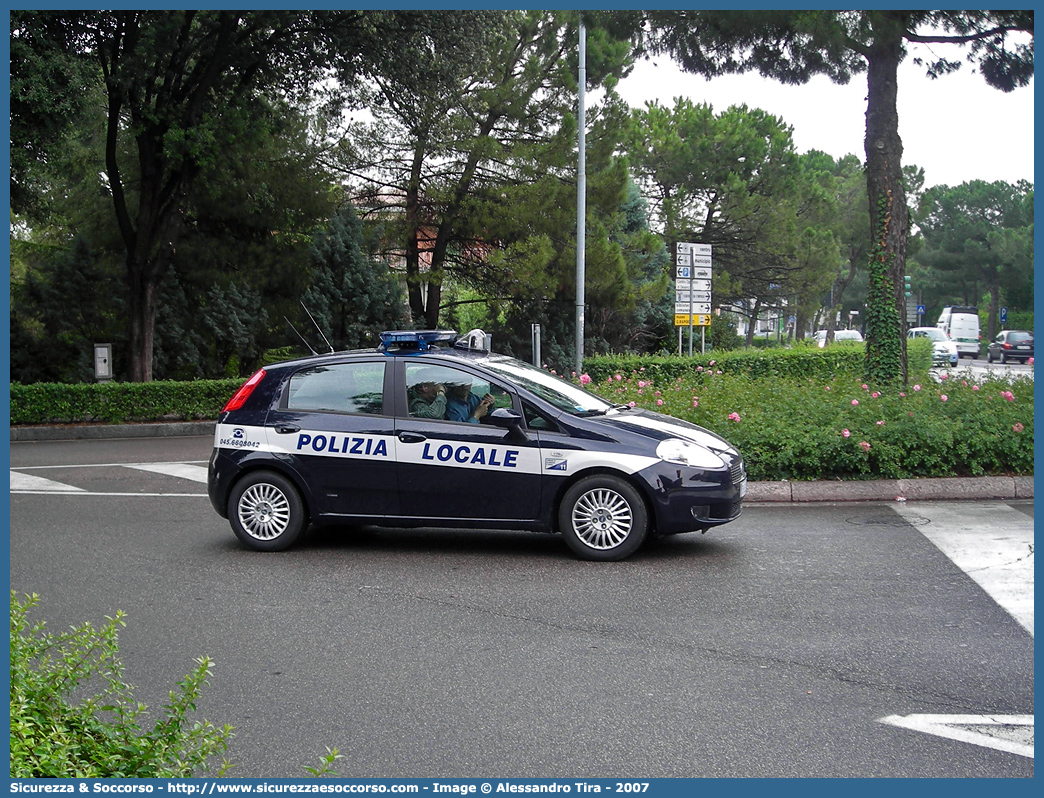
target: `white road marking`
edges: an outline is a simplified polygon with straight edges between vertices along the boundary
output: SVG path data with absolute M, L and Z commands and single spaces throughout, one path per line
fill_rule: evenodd
M 208 468 L 200 466 L 181 463 L 144 463 L 140 464 L 131 464 L 127 466 L 129 468 L 181 478 L 206 484 L 208 475 Z
M 10 469 L 10 487 L 12 492 L 57 493 L 86 493 L 83 489 L 71 486 L 41 477 L 21 473 Z
M 1034 715 L 955 715 L 913 714 L 905 716 L 893 715 L 878 719 L 882 723 L 1007 752 L 1034 759 Z
M 15 494 L 101 496 L 140 497 L 179 497 L 206 498 L 206 493 L 153 492 L 146 493 L 90 491 L 77 487 L 23 472 L 34 470 L 53 470 L 67 468 L 104 468 L 127 467 L 148 472 L 177 477 L 199 483 L 207 483 L 207 467 L 183 462 L 181 463 L 138 463 L 134 464 L 118 463 L 66 465 L 56 466 L 24 466 L 18 470 L 10 469 L 10 493 Z
M 928 518 L 929 524 L 916 524 L 915 528 L 923 534 L 977 583 L 1030 634 L 1034 635 L 1034 539 L 1032 518 L 1000 502 L 963 502 L 957 503 L 918 502 L 897 505 L 895 510 L 907 519 Z

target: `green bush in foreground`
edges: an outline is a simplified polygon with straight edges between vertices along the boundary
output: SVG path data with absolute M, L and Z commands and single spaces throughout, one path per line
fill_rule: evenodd
M 196 668 L 173 689 L 162 716 L 149 731 L 141 729 L 140 720 L 147 707 L 133 700 L 132 687 L 123 681 L 123 666 L 118 654 L 117 629 L 125 625 L 121 611 L 96 630 L 88 621 L 56 636 L 46 631 L 43 621 L 30 625 L 27 612 L 40 601 L 35 594 L 21 600 L 11 591 L 10 689 L 10 741 L 11 777 L 18 778 L 188 777 L 210 771 L 209 759 L 226 751 L 232 730 L 227 726 L 220 729 L 205 721 L 189 724 L 188 715 L 196 709 L 196 702 L 212 671 L 209 658 L 198 658 Z M 216 773 L 222 776 L 231 765 L 223 759 Z
M 969 372 L 900 387 L 876 388 L 850 376 L 830 380 L 790 378 L 763 379 L 725 372 L 712 359 L 694 375 L 655 379 L 640 368 L 629 373 L 618 372 L 596 381 L 583 374 L 579 381 L 614 403 L 631 404 L 671 415 L 715 431 L 735 445 L 744 457 L 751 480 L 863 479 L 1033 474 L 1034 380 L 1025 377 L 973 379 Z

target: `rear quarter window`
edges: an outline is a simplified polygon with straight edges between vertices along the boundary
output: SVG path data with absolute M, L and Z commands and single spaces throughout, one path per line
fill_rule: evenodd
M 286 409 L 317 412 L 383 414 L 383 395 L 385 362 L 364 362 L 318 365 L 300 370 L 290 378 L 286 400 Z

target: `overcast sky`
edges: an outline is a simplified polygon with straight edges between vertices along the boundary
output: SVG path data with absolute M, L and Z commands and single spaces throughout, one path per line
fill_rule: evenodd
M 990 87 L 966 62 L 958 73 L 932 80 L 908 57 L 900 67 L 898 108 L 904 165 L 917 165 L 925 170 L 925 187 L 943 184 L 954 186 L 972 180 L 1015 182 L 1034 179 L 1034 84 L 1006 94 Z M 857 76 L 845 87 L 819 76 L 804 86 L 790 86 L 755 75 L 725 76 L 709 80 L 683 72 L 666 57 L 639 63 L 618 90 L 630 105 L 638 107 L 656 99 L 662 106 L 673 107 L 675 97 L 685 96 L 695 103 L 710 103 L 717 113 L 736 103 L 760 108 L 782 119 L 792 130 L 797 152 L 818 149 L 838 158 L 850 153 L 864 160 L 866 73 Z

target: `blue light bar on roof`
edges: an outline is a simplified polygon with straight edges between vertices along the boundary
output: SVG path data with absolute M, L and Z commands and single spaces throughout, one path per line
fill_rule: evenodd
M 388 350 L 392 348 L 413 349 L 420 351 L 427 351 L 433 344 L 454 342 L 458 334 L 452 330 L 421 330 L 419 331 L 385 331 L 380 334 L 382 344 L 381 349 Z

